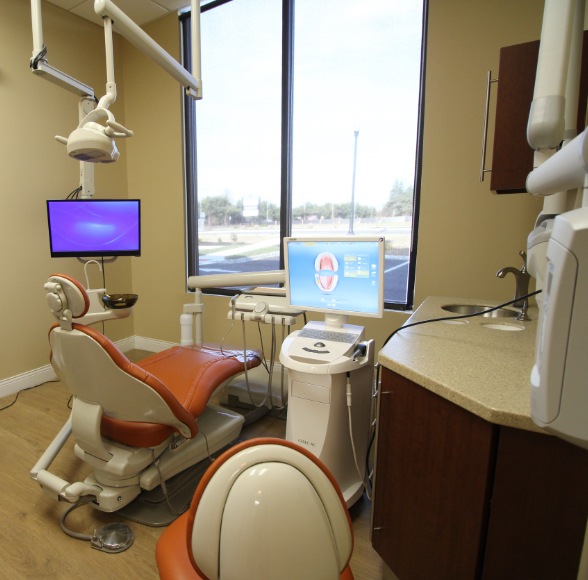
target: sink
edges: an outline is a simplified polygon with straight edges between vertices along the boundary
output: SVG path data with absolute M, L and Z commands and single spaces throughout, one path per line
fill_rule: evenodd
M 471 315 L 478 314 L 493 307 L 490 306 L 458 304 L 448 304 L 441 307 L 444 310 L 459 315 Z M 482 314 L 483 317 L 500 318 L 513 318 L 517 316 L 518 312 L 516 311 L 504 308 L 500 308 L 496 310 Z

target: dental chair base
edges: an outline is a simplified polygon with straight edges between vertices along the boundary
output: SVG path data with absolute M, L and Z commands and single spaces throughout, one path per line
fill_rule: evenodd
M 161 484 L 187 469 L 209 459 L 211 455 L 228 446 L 238 439 L 244 420 L 241 415 L 210 404 L 198 419 L 199 433 L 195 438 L 187 440 L 179 439 L 164 445 L 164 451 L 160 454 L 148 448 L 145 449 L 146 462 L 137 462 L 136 455 L 121 453 L 121 447 L 104 445 L 113 455 L 119 463 L 121 473 L 134 472 L 129 476 L 123 476 L 119 479 L 113 478 L 111 470 L 101 470 L 101 460 L 89 455 L 76 444 L 74 450 L 77 457 L 93 467 L 93 474 L 85 479 L 84 483 L 101 488 L 94 505 L 102 511 L 110 512 L 119 510 L 134 500 L 143 492 L 152 491 Z M 158 457 L 153 462 L 153 454 Z M 196 480 L 191 491 L 196 488 Z

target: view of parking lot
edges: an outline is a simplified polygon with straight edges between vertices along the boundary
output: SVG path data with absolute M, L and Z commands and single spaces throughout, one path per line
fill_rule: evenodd
M 279 226 L 275 224 L 206 227 L 202 222 L 199 229 L 200 271 L 202 275 L 215 273 L 270 270 L 279 269 Z M 353 229 L 353 235 L 383 235 L 386 239 L 385 274 L 385 302 L 401 302 L 405 300 L 408 271 L 408 258 L 411 235 L 411 221 L 399 217 L 385 220 L 356 220 Z M 293 226 L 293 236 L 349 236 L 349 220 L 339 220 L 333 223 L 329 219 Z

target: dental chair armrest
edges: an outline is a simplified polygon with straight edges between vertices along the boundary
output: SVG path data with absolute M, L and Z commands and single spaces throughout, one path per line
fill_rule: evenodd
M 156 559 L 160 580 L 197 580 L 204 579 L 195 571 L 195 565 L 190 558 L 190 550 L 188 544 L 188 533 L 193 524 L 193 518 L 189 512 L 186 512 L 171 524 L 157 542 L 156 549 Z

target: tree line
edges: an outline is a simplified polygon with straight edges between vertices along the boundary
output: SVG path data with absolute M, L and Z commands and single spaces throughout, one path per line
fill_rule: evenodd
M 243 217 L 243 210 L 244 206 L 242 198 L 235 203 L 231 202 L 229 194 L 208 197 L 199 202 L 199 217 L 204 218 L 207 225 L 212 226 L 225 226 L 245 224 L 277 223 L 280 218 L 280 206 L 259 198 L 257 216 L 251 217 Z M 413 212 L 413 186 L 406 186 L 397 179 L 390 191 L 388 199 L 381 209 L 356 202 L 354 218 L 370 218 L 404 216 L 410 216 Z M 313 222 L 328 220 L 350 219 L 351 214 L 351 203 L 313 203 L 307 202 L 292 208 L 292 221 Z

